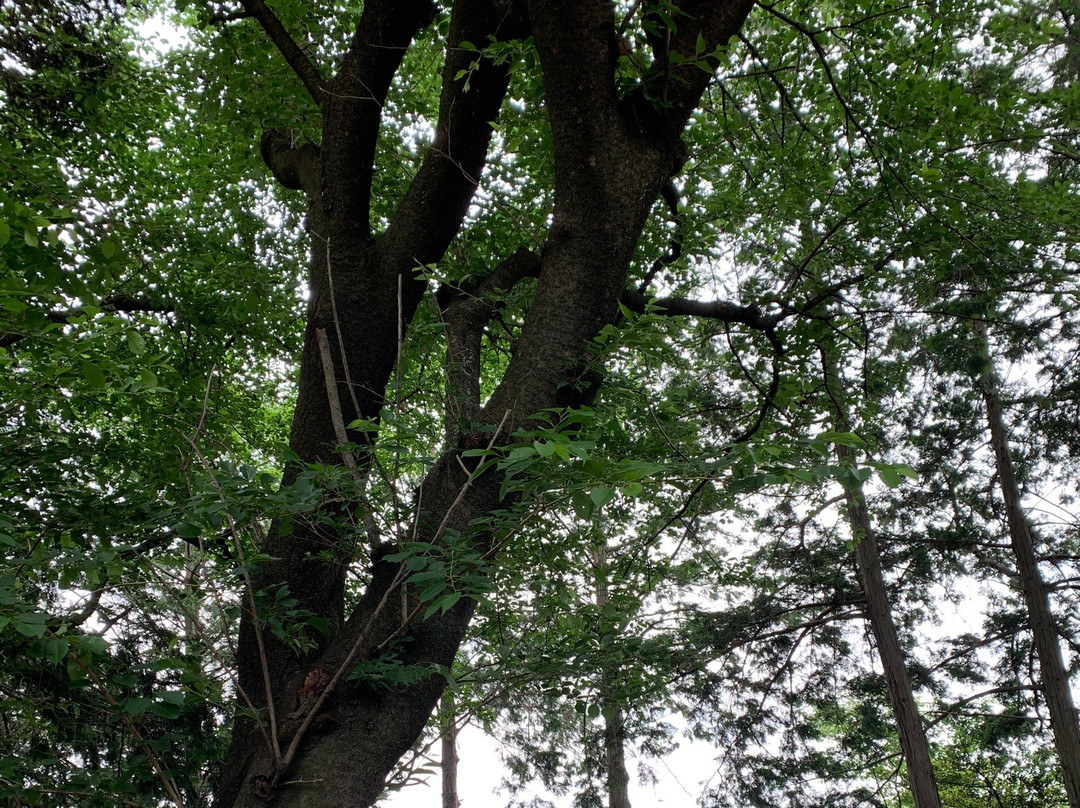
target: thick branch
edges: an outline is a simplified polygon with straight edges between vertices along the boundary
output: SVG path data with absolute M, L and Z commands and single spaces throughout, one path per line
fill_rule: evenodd
M 613 191 L 605 186 L 604 165 L 594 158 L 607 150 L 617 132 L 615 71 L 619 55 L 613 4 L 603 0 L 531 0 L 528 5 L 537 48 L 542 64 L 546 103 L 551 123 L 558 186 L 568 184 L 581 188 L 581 194 Z M 568 183 L 560 182 L 560 177 L 567 177 Z
M 783 317 L 778 314 L 765 315 L 755 305 L 744 306 L 726 301 L 703 301 L 670 297 L 651 300 L 638 291 L 628 289 L 623 292 L 621 301 L 624 306 L 635 313 L 643 314 L 648 313 L 669 316 L 697 316 L 732 324 L 740 323 L 763 332 L 771 332 Z
M 738 32 L 754 4 L 754 0 L 681 0 L 673 18 L 675 28 L 650 37 L 654 53 L 654 61 L 640 92 L 628 99 L 636 112 L 639 120 L 645 124 L 644 111 L 650 108 L 662 133 L 668 136 L 677 136 L 720 64 L 720 57 L 730 41 Z
M 350 230 L 360 229 L 363 234 L 370 232 L 369 213 L 373 165 L 383 109 L 390 86 L 415 35 L 432 21 L 436 10 L 431 0 L 371 0 L 366 2 L 356 31 L 333 83 L 324 110 L 324 135 L 322 141 L 324 190 L 331 195 L 326 201 Z
M 243 11 L 245 12 L 221 13 L 212 15 L 208 18 L 207 22 L 212 25 L 224 25 L 228 23 L 253 18 L 254 16 L 251 12 Z
M 437 296 L 440 308 L 451 313 L 459 308 L 474 305 L 493 308 L 493 304 L 488 298 L 491 294 L 510 289 L 525 278 L 538 276 L 540 267 L 540 256 L 525 248 L 520 248 L 514 254 L 500 262 L 492 272 L 472 281 L 455 286 L 447 284 L 440 287 Z
M 327 87 L 316 66 L 296 43 L 275 14 L 262 0 L 241 0 L 242 5 L 249 14 L 256 19 L 283 56 L 288 64 L 301 81 L 319 108 L 324 105 Z
M 137 312 L 158 313 L 170 313 L 174 311 L 174 307 L 170 304 L 159 301 L 145 299 L 122 294 L 107 295 L 101 300 L 100 309 L 104 311 L 133 313 Z M 85 310 L 81 308 L 67 310 L 49 310 L 41 313 L 47 322 L 65 325 L 69 323 L 72 318 L 85 314 Z M 22 332 L 0 332 L 0 348 L 9 348 L 32 334 Z
M 131 313 L 139 312 L 154 313 L 171 313 L 175 310 L 172 304 L 156 300 L 136 297 L 131 295 L 117 293 L 104 296 L 101 302 L 101 310 Z
M 320 156 L 318 147 L 310 143 L 304 143 L 297 146 L 292 135 L 277 129 L 269 129 L 263 132 L 260 144 L 260 151 L 264 161 L 275 177 L 284 187 L 294 190 L 304 190 L 311 198 L 317 193 L 320 170 Z

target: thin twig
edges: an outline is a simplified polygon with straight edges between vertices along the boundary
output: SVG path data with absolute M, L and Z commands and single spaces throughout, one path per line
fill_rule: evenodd
M 336 304 L 336 296 L 334 288 L 331 257 L 331 244 L 328 236 L 326 240 L 326 267 L 331 309 L 347 389 L 350 395 L 356 417 L 362 417 L 362 412 L 355 393 L 355 389 L 352 383 L 346 351 Z M 344 443 L 346 439 L 339 439 Z M 324 371 L 326 366 L 324 358 Z
M 398 493 L 395 484 L 382 467 L 376 455 L 370 449 L 373 443 L 370 432 L 366 429 L 361 433 L 370 450 L 365 454 L 364 476 L 353 475 L 364 511 L 365 528 L 368 533 L 369 545 L 373 553 L 379 543 L 379 533 L 366 487 L 367 469 L 374 466 L 390 492 L 396 518 L 400 509 Z M 352 381 L 347 354 L 336 303 L 332 266 L 331 241 L 326 237 L 326 268 L 332 315 L 346 387 L 352 404 L 355 417 L 361 419 L 364 415 L 356 395 L 356 388 Z M 335 422 L 335 434 L 343 445 L 347 440 L 339 403 L 337 408 L 338 420 L 342 422 L 342 428 L 339 432 Z M 320 341 L 320 350 L 323 354 L 324 375 L 328 372 L 333 375 L 332 362 L 328 362 L 329 348 L 324 349 Z M 333 386 L 335 392 L 331 395 L 329 380 L 327 384 L 328 395 L 336 399 L 336 379 Z M 353 468 L 358 468 L 354 458 Z M 325 341 L 325 334 L 320 339 Z M 334 410 L 331 401 L 332 415 Z
M 341 447 L 340 452 L 347 466 L 355 472 L 357 464 L 354 454 L 348 447 L 348 438 L 345 427 L 340 402 L 337 391 L 337 386 L 330 348 L 325 329 L 317 328 L 315 332 L 321 358 L 326 391 L 331 414 L 331 418 L 336 438 Z

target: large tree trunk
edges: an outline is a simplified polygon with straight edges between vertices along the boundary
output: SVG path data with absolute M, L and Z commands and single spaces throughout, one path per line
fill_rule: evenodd
M 1008 435 L 999 394 L 999 383 L 989 351 L 985 328 L 977 330 L 985 361 L 979 382 L 984 400 L 999 484 L 1003 497 L 1007 522 L 1021 587 L 1028 614 L 1028 619 L 1040 665 L 1041 677 L 1060 765 L 1063 773 L 1067 797 L 1071 808 L 1080 808 L 1080 723 L 1073 699 L 1067 671 L 1063 659 L 1046 586 L 1038 569 L 1033 530 L 1024 510 L 1009 448 Z
M 907 777 L 916 808 L 942 808 L 926 735 L 912 685 L 904 661 L 904 655 L 892 615 L 878 547 L 862 484 L 850 483 L 845 489 L 848 520 L 856 542 L 856 557 L 861 586 L 866 602 L 866 615 L 876 642 L 885 677 L 907 771 Z M 830 396 L 834 404 L 834 420 L 838 431 L 847 431 L 849 422 L 844 384 L 827 352 L 823 350 L 822 355 Z M 836 456 L 842 464 L 855 468 L 857 457 L 851 446 L 837 443 Z
M 308 318 L 290 446 L 302 461 L 353 466 L 361 483 L 368 458 L 339 451 L 343 437 L 362 445 L 371 433 L 345 433 L 345 426 L 357 418 L 377 421 L 401 340 L 428 286 L 417 269 L 439 261 L 457 232 L 482 173 L 490 136 L 508 84 L 509 64 L 495 62 L 460 44 L 532 36 L 539 54 L 555 157 L 554 215 L 543 253 L 491 274 L 496 286 L 526 273 L 540 275 L 514 356 L 486 406 L 474 398 L 460 438 L 449 446 L 419 488 L 416 539 L 435 544 L 452 532 L 471 538 L 482 552 L 492 547 L 486 519 L 506 506 L 498 471 L 475 474 L 475 459 L 461 456 L 462 449 L 504 440 L 542 410 L 586 403 L 596 391 L 596 372 L 588 372 L 593 337 L 616 318 L 635 246 L 661 186 L 680 165 L 680 133 L 712 76 L 700 67 L 702 51 L 710 61 L 739 29 L 752 4 L 749 0 L 683 0 L 677 30 L 656 45 L 658 66 L 644 75 L 641 87 L 620 98 L 615 79 L 618 45 L 613 6 L 605 0 L 510 2 L 506 0 L 457 0 L 452 7 L 435 140 L 383 233 L 374 234 L 370 222 L 371 180 L 382 106 L 407 47 L 436 11 L 428 0 L 368 0 L 337 76 L 327 83 L 262 0 L 241 0 L 307 87 L 322 115 L 322 144 L 296 148 L 289 138 L 270 131 L 263 139 L 263 158 L 282 184 L 307 193 L 312 250 Z M 215 803 L 223 808 L 366 806 L 374 804 L 392 767 L 416 740 L 442 693 L 444 681 L 434 670 L 451 664 L 475 607 L 468 597 L 426 620 L 403 567 L 378 548 L 371 553 L 371 581 L 352 614 L 344 614 L 345 569 L 364 555 L 349 536 L 312 517 L 287 532 L 272 525 L 245 598 L 237 660 L 239 685 L 259 716 L 239 710 Z M 298 609 L 326 622 L 330 635 L 302 656 L 261 629 L 263 614 L 285 588 Z M 475 297 L 448 295 L 439 299 L 448 327 L 448 357 L 462 356 L 460 390 L 479 392 L 467 360 L 482 322 L 458 315 Z M 356 665 L 384 654 L 395 642 L 400 662 L 434 672 L 418 684 L 378 689 L 347 678 Z M 362 516 L 336 506 L 327 516 Z M 296 467 L 286 472 L 285 486 L 296 478 Z M 359 494 L 351 509 L 364 509 Z

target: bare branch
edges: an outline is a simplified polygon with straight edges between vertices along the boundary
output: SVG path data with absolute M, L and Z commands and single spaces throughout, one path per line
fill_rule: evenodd
M 731 324 L 740 323 L 763 332 L 773 331 L 784 316 L 780 314 L 765 315 L 758 307 L 751 305 L 744 306 L 727 301 L 703 301 L 672 297 L 649 300 L 643 293 L 628 289 L 622 293 L 621 302 L 628 310 L 641 314 L 648 313 L 669 316 L 693 316 L 716 320 Z
M 354 454 L 348 447 L 348 440 L 337 390 L 337 382 L 335 377 L 333 361 L 328 340 L 324 329 L 316 329 L 316 333 L 326 386 L 335 435 L 341 447 L 341 454 L 347 466 L 355 472 L 357 464 Z

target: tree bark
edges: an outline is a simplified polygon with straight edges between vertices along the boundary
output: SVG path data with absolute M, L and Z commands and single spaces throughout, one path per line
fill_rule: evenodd
M 907 771 L 907 777 L 916 808 L 942 808 L 926 735 L 912 685 L 904 661 L 904 655 L 892 615 L 878 547 L 862 485 L 854 481 L 845 487 L 847 514 L 852 534 L 857 542 L 856 557 L 861 586 L 866 602 L 866 615 L 874 636 L 885 677 Z M 848 429 L 849 419 L 843 382 L 830 356 L 823 348 L 822 354 L 829 392 L 834 404 L 834 421 L 839 432 Z M 839 462 L 854 469 L 858 458 L 851 446 L 837 443 L 835 451 Z
M 442 696 L 441 707 L 444 723 L 440 742 L 441 750 L 440 760 L 441 782 L 442 808 L 459 808 L 460 804 L 458 792 L 458 766 L 459 760 L 457 748 L 457 742 L 458 730 L 456 722 L 456 713 L 452 696 L 447 692 Z
M 1080 808 L 1080 724 L 1059 642 L 1057 629 L 1052 613 L 1047 587 L 1038 569 L 1033 530 L 1023 507 L 1009 446 L 1008 434 L 999 394 L 1000 385 L 990 354 L 985 328 L 977 328 L 977 332 L 982 350 L 984 363 L 979 382 L 985 406 L 999 484 L 1005 506 L 1006 518 L 1029 623 L 1040 665 L 1042 688 L 1050 715 L 1050 721 L 1070 808 Z
M 381 115 L 391 83 L 413 38 L 436 13 L 429 0 L 368 0 L 337 76 L 327 83 L 260 1 L 260 22 L 312 93 L 323 117 L 320 146 L 298 148 L 271 132 L 263 140 L 263 159 L 282 184 L 307 193 L 312 250 L 309 281 L 311 294 L 290 447 L 303 463 L 344 464 L 336 429 L 357 419 L 377 422 L 401 341 L 427 288 L 421 268 L 439 261 L 460 227 L 482 173 L 492 130 L 509 82 L 509 63 L 494 61 L 463 45 L 532 36 L 540 62 L 555 155 L 554 213 L 538 269 L 538 284 L 514 354 L 487 404 L 458 420 L 465 434 L 449 446 L 418 488 L 415 538 L 435 546 L 452 533 L 469 538 L 482 553 L 492 549 L 489 520 L 513 501 L 502 494 L 500 472 L 475 473 L 476 461 L 461 452 L 491 440 L 505 442 L 542 410 L 590 402 L 599 384 L 590 346 L 602 328 L 615 320 L 635 246 L 661 186 L 681 164 L 681 131 L 712 76 L 700 67 L 740 29 L 752 0 L 683 0 L 678 26 L 663 47 L 687 57 L 646 75 L 640 87 L 619 98 L 616 85 L 617 39 L 613 5 L 605 0 L 535 0 L 521 6 L 509 0 L 455 0 L 451 13 L 435 139 L 384 231 L 376 235 L 371 220 L 371 180 Z M 445 687 L 438 670 L 451 665 L 475 607 L 468 596 L 426 620 L 406 568 L 387 559 L 395 544 L 371 553 L 371 581 L 351 615 L 343 612 L 347 566 L 365 558 L 353 539 L 319 516 L 354 517 L 364 507 L 359 495 L 351 506 L 331 505 L 287 531 L 271 526 L 247 595 L 237 652 L 238 682 L 259 714 L 238 710 L 215 804 L 221 808 L 371 806 L 379 797 L 388 772 L 417 739 Z M 286 591 L 294 607 L 326 622 L 330 633 L 301 655 L 262 629 L 265 614 Z M 399 663 L 431 671 L 421 682 L 389 688 L 348 678 L 357 665 L 392 651 Z M 359 451 L 354 472 L 361 480 L 369 458 Z M 371 433 L 357 431 L 347 436 L 362 447 Z M 288 487 L 301 467 L 291 466 L 284 477 Z M 329 343 L 329 368 L 319 340 Z M 459 334 L 462 347 L 476 344 Z

